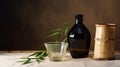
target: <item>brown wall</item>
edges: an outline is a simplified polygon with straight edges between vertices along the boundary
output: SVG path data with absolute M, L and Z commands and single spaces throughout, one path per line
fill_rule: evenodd
M 116 41 L 115 45 L 117 50 L 120 50 L 119 44 L 120 38 L 120 23 L 119 25 L 120 18 L 119 20 L 120 14 L 120 10 L 119 5 L 120 7 L 120 1 L 118 0 L 4 0 L 0 2 L 0 19 L 1 17 L 0 24 L 0 31 L 1 29 L 0 36 L 0 50 L 12 50 L 31 49 L 43 49 L 44 47 L 43 43 L 49 41 L 54 41 L 50 39 L 45 39 L 45 36 L 49 34 L 50 30 L 62 26 L 65 22 L 69 22 L 71 26 L 74 24 L 74 14 L 79 13 L 84 14 L 84 24 L 87 26 L 91 33 L 92 37 L 91 49 L 93 49 L 94 42 L 95 24 L 98 23 L 109 23 L 109 22 L 117 24 L 116 33 Z

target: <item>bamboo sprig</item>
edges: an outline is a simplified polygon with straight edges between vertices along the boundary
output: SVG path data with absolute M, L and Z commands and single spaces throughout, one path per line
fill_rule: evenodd
M 67 35 L 69 28 L 69 24 L 67 23 L 64 25 L 60 28 L 59 28 L 52 30 L 50 35 L 48 35 L 49 38 L 54 37 L 56 37 L 56 42 L 55 40 L 56 44 L 58 41 L 59 43 L 61 39 L 63 43 L 64 42 L 67 40 Z M 32 60 L 34 60 L 39 63 L 44 60 L 45 60 L 45 57 L 49 55 L 47 53 L 45 50 L 44 52 L 38 51 L 39 52 L 34 52 L 34 53 L 24 58 L 20 58 L 23 60 L 18 62 L 24 62 L 21 64 L 25 65 L 23 64 L 28 64 L 32 62 L 34 61 Z M 63 39 L 61 38 L 64 37 Z
M 67 34 L 69 30 L 69 26 L 70 27 L 68 23 L 67 23 L 64 25 L 60 28 L 59 28 L 52 30 L 50 35 L 47 36 L 51 38 L 52 37 L 56 37 L 56 42 L 61 42 L 59 41 L 65 42 L 67 39 Z M 63 39 L 61 38 L 64 37 Z
M 48 56 L 47 52 L 45 50 L 44 52 L 38 51 L 39 52 L 34 52 L 34 53 L 24 58 L 20 58 L 23 60 L 17 62 L 24 62 L 22 63 L 23 65 L 26 64 L 33 62 L 33 60 L 34 60 L 39 63 L 43 60 L 44 60 L 46 56 Z

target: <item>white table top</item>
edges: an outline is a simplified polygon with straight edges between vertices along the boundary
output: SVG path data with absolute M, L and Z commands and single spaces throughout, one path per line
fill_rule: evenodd
M 117 59 L 116 60 L 102 61 L 94 60 L 91 58 L 86 58 L 76 59 L 72 59 L 69 54 L 69 53 L 65 56 L 69 59 L 67 61 L 61 62 L 55 62 L 51 61 L 47 58 L 42 62 L 38 64 L 37 62 L 29 63 L 31 64 L 21 65 L 23 64 L 19 62 L 15 62 L 17 61 L 22 57 L 24 57 L 29 55 L 32 53 L 0 53 L 0 67 L 120 67 L 120 53 L 117 53 L 116 56 Z

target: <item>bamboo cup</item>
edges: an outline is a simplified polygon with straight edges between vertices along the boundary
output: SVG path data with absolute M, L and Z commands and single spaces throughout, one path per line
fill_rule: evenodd
M 115 26 L 117 25 L 113 24 L 96 24 L 96 28 L 95 39 L 95 43 L 94 52 L 93 59 L 97 59 L 104 60 L 104 59 L 108 60 L 115 59 L 115 52 L 114 47 L 115 33 Z

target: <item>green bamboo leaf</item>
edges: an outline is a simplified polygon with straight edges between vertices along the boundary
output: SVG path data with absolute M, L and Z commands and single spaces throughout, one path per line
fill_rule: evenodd
M 59 28 L 57 29 L 55 29 L 50 32 L 57 32 L 63 30 Z
M 46 52 L 39 52 L 39 54 L 35 57 L 41 58 L 39 57 L 44 57 L 44 53 Z
M 38 53 L 34 56 L 36 57 L 40 56 L 43 52 L 36 52 Z
M 69 26 L 70 27 L 68 23 L 66 23 L 64 27 L 65 36 L 66 36 L 69 30 Z
M 32 54 L 27 57 L 33 56 L 39 53 L 37 52 L 36 52 Z
M 20 61 L 17 62 L 24 62 L 22 63 L 23 65 L 26 64 L 33 62 L 30 60 L 37 60 L 35 61 L 39 63 L 43 60 L 45 60 L 45 57 L 48 56 L 47 52 L 45 50 L 44 52 L 38 51 L 40 52 L 36 52 L 32 54 L 25 58 L 20 58 L 24 60 Z M 35 57 L 30 57 L 33 56 Z
M 43 55 L 44 57 L 48 56 L 47 52 L 46 51 Z
M 69 30 L 69 27 L 66 27 L 65 30 L 65 36 L 66 36 Z
M 48 37 L 58 36 L 60 33 L 61 32 L 55 32 L 50 35 Z
M 59 32 L 59 34 L 57 36 L 58 39 L 60 39 L 62 34 L 62 32 Z
M 44 60 L 44 57 L 40 57 L 41 60 Z
M 26 64 L 31 63 L 31 59 L 28 59 L 24 61 L 23 65 Z

